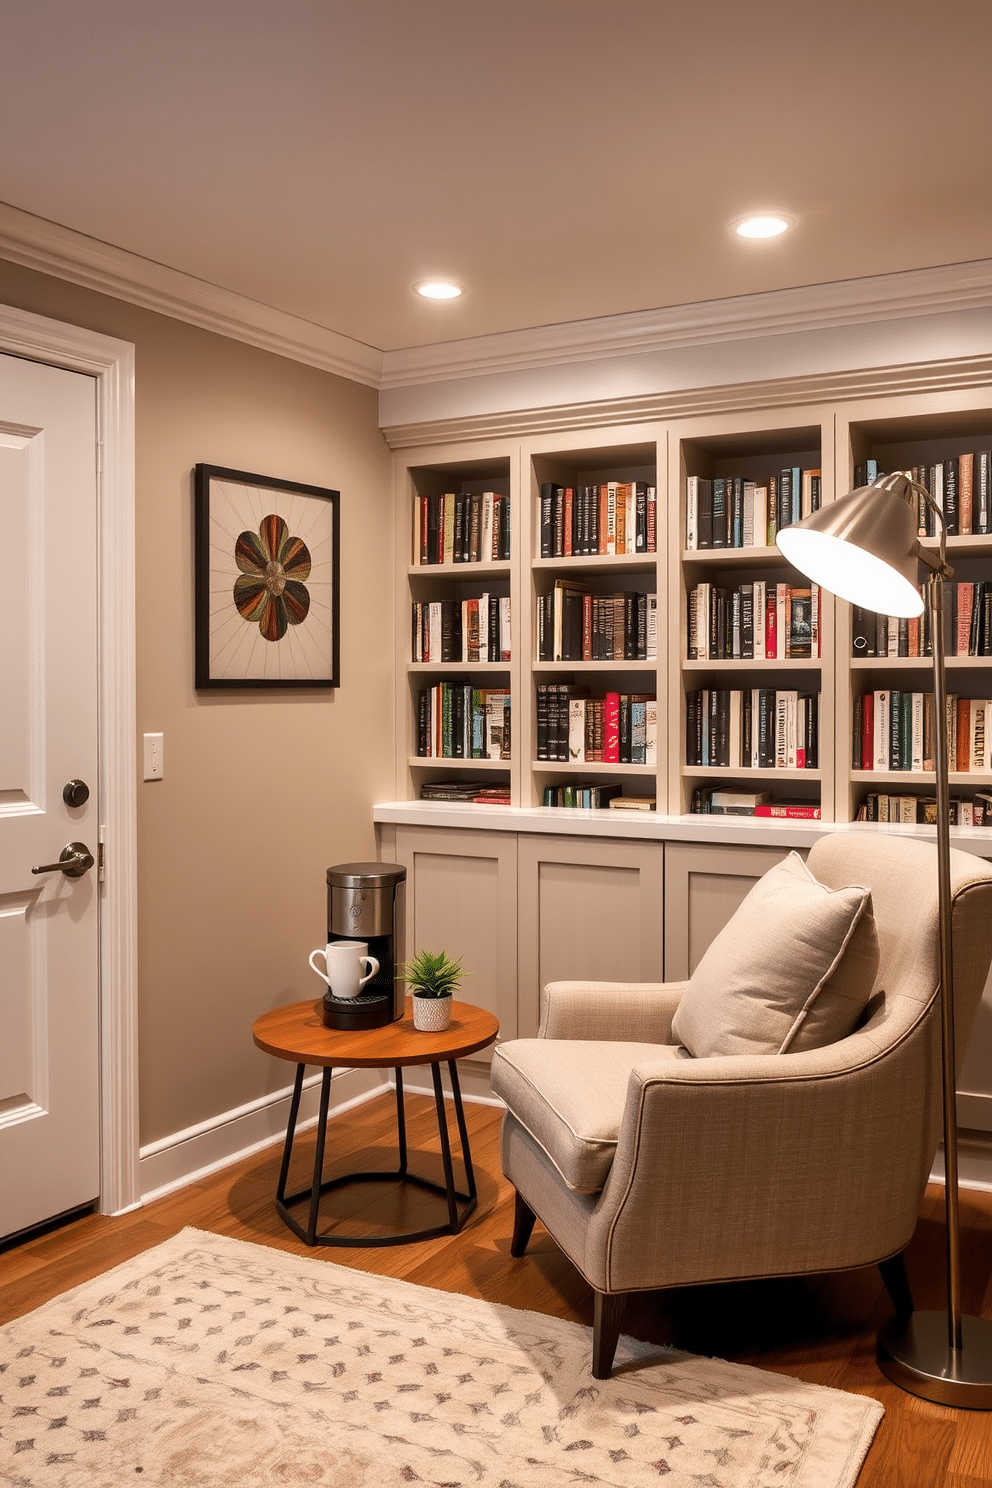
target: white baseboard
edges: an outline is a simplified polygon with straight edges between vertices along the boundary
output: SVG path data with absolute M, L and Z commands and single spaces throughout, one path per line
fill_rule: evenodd
M 163 1196 L 284 1139 L 293 1088 L 289 1087 L 140 1148 L 139 1174 L 142 1203 Z M 351 1069 L 335 1071 L 332 1077 L 330 1110 L 339 1112 L 365 1102 L 390 1087 L 381 1070 Z M 320 1072 L 305 1079 L 298 1121 L 298 1131 L 316 1124 L 319 1100 Z
M 958 1165 L 959 1189 L 968 1189 L 992 1193 L 992 1141 L 985 1140 L 983 1133 L 972 1138 L 962 1133 L 958 1141 Z M 944 1184 L 943 1146 L 938 1151 L 930 1176 L 930 1182 Z

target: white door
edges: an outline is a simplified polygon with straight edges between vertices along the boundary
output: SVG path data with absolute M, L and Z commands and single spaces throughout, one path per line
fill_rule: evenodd
M 3 540 L 3 611 L 0 623 L 0 1236 L 14 1233 L 95 1199 L 99 1195 L 98 877 L 78 843 L 96 858 L 98 849 L 97 700 L 98 633 L 96 391 L 94 378 L 22 359 L 0 356 L 0 530 Z

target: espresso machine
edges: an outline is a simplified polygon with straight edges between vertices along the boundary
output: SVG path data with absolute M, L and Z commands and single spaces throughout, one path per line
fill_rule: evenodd
M 354 1030 L 381 1027 L 402 1018 L 405 1006 L 405 982 L 395 976 L 403 957 L 405 942 L 405 866 L 374 861 L 338 864 L 327 869 L 327 940 L 366 941 L 369 955 L 378 961 L 379 969 L 355 999 L 335 998 L 329 987 L 323 999 L 322 1022 L 329 1028 Z

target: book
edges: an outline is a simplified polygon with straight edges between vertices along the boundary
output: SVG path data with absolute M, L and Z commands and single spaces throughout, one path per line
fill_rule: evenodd
M 652 811 L 656 810 L 656 798 L 652 796 L 634 796 L 616 795 L 611 798 L 609 802 L 610 809 L 619 810 L 629 810 Z
M 784 801 L 772 802 L 755 806 L 754 814 L 759 817 L 818 820 L 821 816 L 821 809 L 819 805 L 807 802 L 797 801 L 788 802 Z

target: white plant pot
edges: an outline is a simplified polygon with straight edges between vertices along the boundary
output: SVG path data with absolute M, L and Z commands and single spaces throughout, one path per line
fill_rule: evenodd
M 414 1028 L 420 1031 L 438 1032 L 447 1028 L 450 1022 L 452 1002 L 452 996 L 434 997 L 418 996 L 415 992 L 412 996 Z

